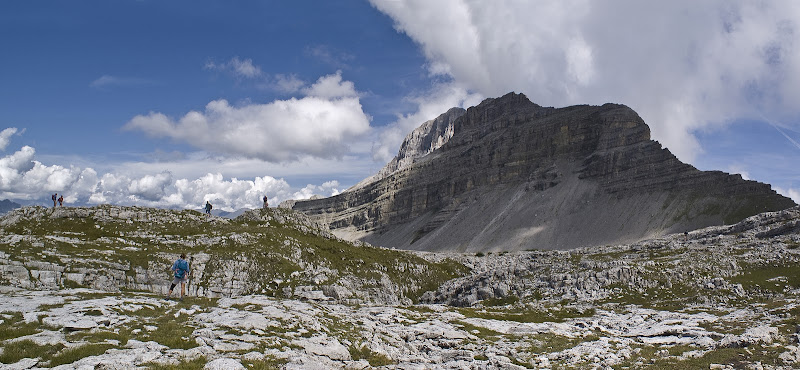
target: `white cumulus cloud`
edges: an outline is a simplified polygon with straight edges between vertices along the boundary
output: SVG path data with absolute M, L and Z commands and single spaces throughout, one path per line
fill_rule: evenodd
M 231 105 L 227 100 L 216 100 L 207 104 L 203 112 L 193 111 L 176 120 L 155 112 L 134 117 L 123 127 L 128 130 L 138 130 L 154 137 L 166 137 L 185 142 L 200 149 L 235 156 L 242 156 L 276 162 L 296 160 L 303 157 L 331 158 L 340 157 L 349 151 L 349 143 L 370 130 L 370 118 L 364 113 L 352 82 L 342 80 L 341 73 L 322 77 L 314 84 L 304 90 L 308 96 L 262 104 Z
M 12 136 L 17 133 L 18 129 L 16 128 L 7 128 L 0 132 L 0 151 L 5 151 L 5 150 L 8 145 L 10 141 L 11 136 Z
M 202 162 L 208 164 L 208 159 L 188 162 L 188 166 L 194 168 L 177 176 L 171 171 L 163 171 L 165 167 L 181 168 L 187 165 L 186 158 L 178 162 L 132 163 L 119 163 L 112 166 L 115 170 L 99 174 L 94 168 L 45 164 L 36 159 L 36 150 L 30 146 L 24 146 L 17 151 L 0 158 L 0 199 L 8 199 L 32 201 L 44 200 L 43 204 L 49 204 L 50 194 L 57 193 L 64 196 L 67 205 L 93 205 L 105 203 L 170 208 L 199 209 L 209 200 L 217 210 L 232 211 L 244 208 L 261 208 L 263 195 L 267 195 L 274 206 L 287 199 L 306 199 L 315 194 L 329 196 L 340 193 L 340 186 L 337 180 L 325 181 L 320 185 L 311 184 L 301 189 L 294 188 L 283 179 L 265 175 L 244 179 L 223 176 L 220 172 L 198 174 L 199 168 L 193 165 Z M 237 159 L 232 160 L 220 159 L 217 168 L 235 172 L 240 165 Z M 263 163 L 249 161 L 244 164 L 249 167 L 263 165 Z M 322 172 L 311 167 L 309 171 Z M 331 165 L 327 162 L 320 165 Z
M 133 179 L 129 182 L 127 190 L 129 194 L 140 197 L 146 200 L 153 201 L 157 201 L 164 197 L 166 189 L 172 182 L 172 175 L 168 172 L 164 172 L 154 175 L 146 175 L 140 178 Z
M 321 77 L 311 86 L 303 89 L 303 92 L 308 96 L 326 99 L 349 98 L 359 97 L 352 81 L 342 81 L 341 71 L 338 71 L 334 74 Z
M 788 188 L 774 187 L 773 189 L 778 193 L 791 199 L 795 202 L 795 203 L 800 204 L 800 190 L 793 188 Z
M 500 96 L 510 91 L 524 92 L 534 102 L 548 106 L 579 104 L 623 103 L 635 109 L 651 127 L 654 136 L 684 160 L 690 161 L 702 151 L 692 132 L 703 126 L 724 124 L 736 118 L 756 118 L 763 113 L 775 119 L 800 115 L 800 47 L 797 36 L 800 31 L 800 1 L 758 2 L 735 0 L 641 2 L 636 0 L 565 0 L 556 2 L 453 0 L 432 1 L 422 0 L 391 1 L 370 0 L 376 8 L 393 18 L 397 30 L 406 34 L 419 44 L 427 59 L 430 73 L 445 74 L 465 88 L 488 97 Z

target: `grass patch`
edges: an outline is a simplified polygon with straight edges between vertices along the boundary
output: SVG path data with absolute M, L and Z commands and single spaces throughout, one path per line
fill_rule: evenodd
M 198 345 L 191 337 L 194 328 L 187 326 L 185 322 L 181 323 L 167 319 L 158 321 L 156 330 L 150 332 L 146 332 L 148 339 L 173 349 L 188 349 L 196 347 Z M 174 318 L 170 314 L 170 318 Z
M 26 323 L 21 312 L 4 312 L 0 314 L 3 316 L 3 321 L 0 325 L 0 341 L 10 339 L 17 338 L 38 333 L 39 322 Z
M 528 338 L 530 345 L 530 351 L 537 354 L 559 352 L 576 346 L 581 343 L 595 341 L 599 339 L 599 337 L 593 334 L 585 337 L 570 337 L 549 333 L 545 334 L 537 334 Z
M 678 283 L 673 283 L 672 288 L 665 288 L 663 283 L 660 282 L 657 288 L 650 288 L 639 291 L 630 288 L 630 287 L 618 284 L 613 284 L 607 287 L 611 292 L 608 299 L 598 302 L 598 305 L 608 304 L 610 303 L 624 305 L 635 305 L 652 309 L 670 311 L 679 311 L 694 303 L 698 303 L 701 296 L 708 296 L 714 294 L 722 294 L 725 292 L 719 291 L 700 291 L 694 285 Z
M 108 340 L 120 341 L 120 345 L 125 345 L 129 338 L 129 332 L 122 330 L 118 333 L 109 331 L 95 330 L 90 331 L 77 331 L 69 334 L 67 339 L 74 343 L 79 341 L 93 343 L 102 343 Z
M 180 362 L 175 364 L 163 364 L 149 363 L 144 365 L 149 369 L 154 370 L 199 370 L 203 369 L 208 360 L 202 356 L 197 358 Z
M 800 287 L 800 264 L 792 264 L 794 265 L 774 266 L 752 266 L 747 268 L 740 274 L 731 278 L 731 282 L 741 284 L 744 289 L 749 290 L 758 289 L 772 292 L 781 293 L 785 290 L 787 285 L 790 287 Z
M 109 344 L 102 344 L 99 343 L 95 344 L 88 344 L 71 348 L 66 348 L 51 358 L 49 365 L 52 366 L 56 366 L 66 364 L 70 364 L 83 358 L 103 354 L 107 349 L 114 347 Z
M 0 363 L 9 364 L 15 363 L 24 358 L 38 358 L 44 360 L 48 359 L 62 348 L 65 347 L 61 344 L 41 346 L 30 340 L 22 340 L 20 341 L 8 342 L 4 344 L 2 354 L 0 354 Z
M 359 346 L 351 345 L 348 349 L 350 353 L 352 359 L 356 361 L 361 360 L 367 360 L 371 366 L 375 367 L 386 366 L 394 364 L 394 361 L 382 354 L 371 351 L 366 345 Z
M 562 322 L 568 319 L 582 317 L 592 317 L 595 313 L 595 308 L 590 308 L 585 310 L 569 307 L 561 307 L 545 310 L 536 310 L 520 308 L 514 309 L 489 309 L 457 308 L 462 315 L 468 317 L 495 320 L 528 323 Z
M 463 329 L 471 334 L 476 336 L 485 340 L 494 341 L 498 340 L 499 338 L 503 336 L 503 333 L 498 332 L 484 327 L 478 326 L 462 321 L 457 321 L 457 324 L 461 326 Z
M 644 368 L 658 370 L 679 369 L 708 369 L 711 364 L 726 365 L 738 369 L 750 368 L 750 366 L 759 363 L 763 366 L 770 367 L 777 367 L 784 366 L 778 355 L 784 350 L 780 347 L 766 347 L 759 345 L 755 345 L 744 348 L 719 348 L 708 351 L 702 357 L 683 359 L 679 358 L 678 350 L 667 348 L 673 356 L 664 358 L 655 358 L 654 352 L 656 348 L 651 347 L 650 350 L 643 350 L 637 355 L 628 360 L 626 364 L 616 367 L 621 368 L 634 365 L 637 361 L 649 364 Z M 679 345 L 681 351 L 688 348 Z
M 279 369 L 286 364 L 286 361 L 275 358 L 271 356 L 267 356 L 261 360 L 246 360 L 242 361 L 243 366 L 247 369 L 258 370 L 274 370 Z
M 486 299 L 482 301 L 483 305 L 488 306 L 504 306 L 511 305 L 515 304 L 519 302 L 519 297 L 510 295 L 502 298 L 494 298 Z

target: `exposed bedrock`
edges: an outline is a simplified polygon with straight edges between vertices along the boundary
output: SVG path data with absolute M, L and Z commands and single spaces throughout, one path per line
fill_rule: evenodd
M 791 200 L 778 194 L 768 185 L 718 171 L 702 171 L 682 162 L 650 137 L 650 129 L 636 112 L 624 105 L 574 106 L 558 109 L 534 104 L 521 94 L 511 93 L 499 98 L 489 99 L 465 111 L 454 109 L 422 125 L 407 137 L 397 157 L 377 174 L 334 197 L 296 202 L 294 208 L 327 225 L 340 237 L 362 240 L 385 247 L 437 251 L 483 251 L 545 249 L 566 249 L 584 246 L 626 243 L 657 236 L 715 225 L 732 224 L 757 213 L 785 209 L 794 205 Z

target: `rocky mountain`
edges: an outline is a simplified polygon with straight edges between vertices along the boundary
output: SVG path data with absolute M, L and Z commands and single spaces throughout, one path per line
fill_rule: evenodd
M 433 251 L 511 251 L 533 249 L 562 249 L 624 243 L 715 225 L 731 224 L 761 212 L 785 209 L 794 205 L 791 200 L 776 193 L 767 185 L 717 171 L 702 171 L 682 162 L 650 137 L 649 127 L 634 111 L 624 105 L 574 106 L 559 109 L 539 106 L 520 94 L 511 93 L 499 98 L 488 99 L 466 111 L 452 110 L 420 127 L 407 137 L 397 157 L 376 175 L 334 197 L 296 202 L 293 208 L 326 225 L 338 236 L 393 248 Z
M 15 202 L 14 202 L 7 199 L 0 201 L 0 215 L 8 212 L 15 209 L 22 207 L 21 205 Z
M 756 215 L 734 225 L 713 227 L 624 245 L 573 249 L 469 254 L 391 251 L 342 243 L 328 237 L 307 218 L 286 210 L 255 210 L 236 220 L 208 218 L 195 211 L 178 212 L 126 207 L 104 206 L 90 209 L 23 209 L 0 220 L 0 368 L 18 369 L 149 368 L 235 369 L 260 368 L 390 369 L 394 368 L 481 369 L 569 368 L 740 369 L 794 369 L 800 367 L 800 208 Z M 153 270 L 159 282 L 176 251 L 188 250 L 196 265 L 189 296 L 182 301 L 163 299 L 163 291 L 145 283 L 143 271 Z M 392 285 L 428 279 L 433 282 L 417 302 L 385 297 L 401 293 Z M 286 278 L 286 289 L 265 288 L 277 274 Z M 445 279 L 429 272 L 453 271 L 454 266 L 469 267 Z M 335 292 L 349 291 L 360 299 L 333 298 Z M 248 266 L 267 266 L 241 279 Z M 371 283 L 348 289 L 356 279 L 368 279 Z M 333 280 L 314 282 L 322 270 Z M 148 261 L 163 268 L 132 267 Z M 391 290 L 390 294 L 371 294 L 373 288 Z M 300 270 L 283 269 L 304 260 Z
M 400 147 L 398 154 L 385 166 L 376 174 L 365 179 L 355 185 L 349 190 L 353 191 L 363 187 L 373 182 L 378 181 L 409 167 L 418 160 L 444 145 L 453 136 L 454 130 L 454 121 L 467 112 L 462 108 L 455 107 L 449 110 L 435 119 L 427 121 L 407 135 Z

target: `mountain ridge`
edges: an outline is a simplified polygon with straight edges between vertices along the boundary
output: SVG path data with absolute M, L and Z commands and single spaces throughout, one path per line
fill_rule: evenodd
M 767 185 L 718 171 L 702 171 L 682 162 L 650 137 L 649 127 L 631 108 L 611 103 L 600 106 L 580 105 L 562 108 L 544 107 L 530 101 L 522 94 L 509 93 L 501 97 L 487 99 L 452 120 L 453 135 L 436 149 L 414 159 L 404 168 L 330 198 L 296 202 L 294 208 L 329 226 L 335 234 L 347 239 L 358 239 L 386 247 L 435 251 L 478 251 L 540 249 L 566 249 L 584 246 L 634 242 L 642 239 L 709 226 L 734 223 L 754 214 L 792 207 L 794 202 L 777 194 Z M 404 159 L 402 149 L 391 163 Z M 426 135 L 415 130 L 409 137 Z

